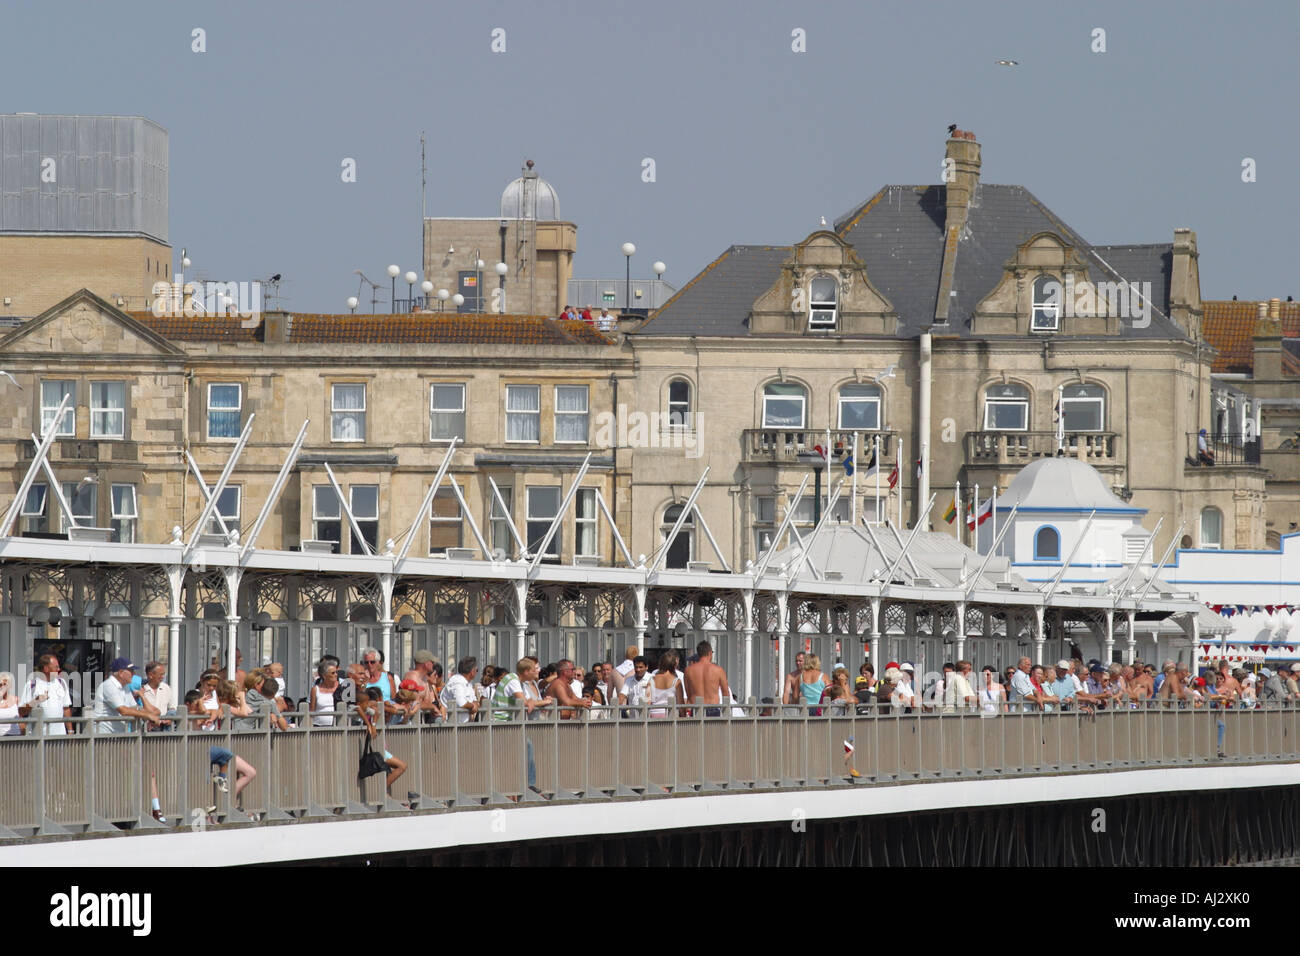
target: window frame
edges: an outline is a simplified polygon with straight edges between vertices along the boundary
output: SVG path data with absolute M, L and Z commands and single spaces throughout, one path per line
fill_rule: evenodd
M 883 390 L 880 386 L 869 383 L 848 383 L 840 387 L 837 397 L 837 430 L 864 431 L 878 431 L 882 428 Z M 862 428 L 846 425 L 844 419 L 844 412 L 845 404 L 868 403 L 875 401 L 875 424 Z M 874 398 L 868 395 L 856 396 L 845 396 L 845 391 L 851 389 L 874 390 Z
M 685 534 L 688 543 L 686 557 L 680 566 L 669 563 L 671 552 L 664 554 L 664 568 L 682 570 L 695 558 L 696 551 L 695 516 L 693 511 L 682 523 L 673 545 L 677 546 Z M 660 547 L 666 546 L 668 536 L 685 506 L 685 502 L 673 502 L 664 507 L 660 530 Z
M 96 527 L 98 523 L 98 482 L 88 482 L 82 494 L 89 494 L 91 503 L 89 511 L 78 512 L 77 505 L 78 495 L 76 482 L 63 482 L 63 490 L 73 517 L 85 524 L 79 524 L 80 527 Z M 67 516 L 63 514 L 60 507 L 60 517 L 62 533 L 67 533 L 69 529 Z
M 1046 524 L 1040 526 L 1035 530 L 1033 540 L 1033 548 L 1034 560 L 1040 562 L 1061 562 L 1061 548 L 1062 544 L 1060 531 L 1054 525 Z M 1055 539 L 1056 553 L 1049 555 L 1043 553 L 1040 548 L 1040 536 L 1047 531 L 1051 532 Z
M 97 380 L 90 382 L 90 438 L 97 440 L 125 440 L 126 430 L 127 381 L 122 380 Z M 116 408 L 109 405 L 102 406 L 96 405 L 96 386 L 115 386 L 121 389 L 121 406 Z M 98 431 L 99 415 L 110 415 L 115 413 L 120 417 L 120 430 L 116 433 Z
M 465 521 L 464 510 L 454 492 L 450 487 L 438 489 L 430 503 L 429 520 L 430 526 L 429 555 L 445 554 L 449 548 L 460 548 L 464 546 L 464 529 Z M 454 525 L 456 529 L 456 543 L 438 546 L 434 546 L 434 528 L 450 528 Z M 436 514 L 436 508 L 440 501 L 455 504 L 456 516 Z
M 535 544 L 539 546 L 546 531 L 558 513 L 563 499 L 563 486 L 531 485 L 525 488 L 525 542 L 531 554 Z M 555 512 L 549 515 L 535 515 L 532 508 L 535 492 L 550 491 L 555 493 Z M 541 560 L 545 562 L 562 562 L 561 531 L 557 530 Z M 538 537 L 534 539 L 531 528 L 532 524 L 544 524 Z
M 540 422 L 541 416 L 540 391 L 540 384 L 505 384 L 505 432 L 504 441 L 508 443 L 529 444 L 541 444 Z M 536 437 L 532 438 L 511 438 L 511 426 L 512 416 L 518 421 L 520 416 L 527 416 L 533 420 Z M 511 408 L 511 395 L 514 390 L 531 390 L 536 396 L 536 408 L 529 410 L 515 410 Z
M 205 420 L 205 428 L 208 441 L 217 442 L 233 442 L 237 441 L 243 426 L 243 384 L 238 382 L 208 382 L 206 388 L 206 394 L 207 398 Z M 235 413 L 235 435 L 213 435 L 213 415 L 214 411 L 220 414 Z M 213 388 L 233 388 L 237 390 L 238 400 L 234 407 L 213 405 Z
M 1027 387 L 1015 383 L 999 384 L 986 386 L 984 390 L 984 431 L 1025 432 L 1029 430 L 1031 393 Z M 1017 404 L 1023 408 L 1023 426 L 1010 428 L 997 426 L 991 422 L 990 413 L 994 406 L 1001 407 L 1009 407 Z M 1012 388 L 1019 389 L 1024 392 L 1024 397 L 992 396 L 990 394 L 995 388 Z
M 19 516 L 22 523 L 24 533 L 38 533 L 43 534 L 49 532 L 49 516 L 48 512 L 51 497 L 49 485 L 45 482 L 34 482 L 29 487 L 27 495 L 24 500 Z M 30 510 L 30 505 L 33 495 L 38 489 L 41 496 L 39 510 L 34 511 Z
M 513 485 L 497 486 L 506 509 L 504 515 L 498 514 L 501 509 L 495 495 L 490 495 L 488 508 L 490 531 L 489 542 L 494 552 L 500 548 L 506 556 L 512 554 L 517 544 L 509 527 L 514 519 Z
M 762 423 L 762 428 L 766 430 L 801 430 L 807 428 L 808 414 L 808 389 L 800 383 L 769 382 L 763 386 Z M 797 399 L 800 404 L 800 422 L 796 424 L 769 424 L 769 401 L 794 401 Z M 769 394 L 769 389 L 782 387 L 799 388 L 799 394 Z
M 1066 432 L 1103 432 L 1106 428 L 1106 395 L 1104 387 L 1093 383 L 1066 385 L 1060 393 L 1061 413 L 1063 427 Z M 1066 419 L 1067 405 L 1085 405 L 1088 404 L 1097 404 L 1099 409 L 1098 416 L 1098 426 L 1094 428 L 1084 428 L 1072 427 Z M 1066 395 L 1066 391 L 1071 388 L 1080 389 L 1095 389 L 1099 394 L 1095 396 L 1077 397 L 1070 397 Z
M 56 438 L 76 438 L 76 391 L 77 381 L 64 379 L 42 379 L 40 383 L 40 434 L 43 438 L 46 433 L 46 416 L 50 416 L 51 423 L 64 394 L 69 395 L 71 399 L 68 407 L 64 413 L 64 422 L 68 424 L 65 431 L 62 427 L 56 434 Z M 47 404 L 45 397 L 45 385 L 63 385 L 70 386 L 65 393 L 60 394 L 59 399 L 52 404 Z
M 112 540 L 119 543 L 135 543 L 137 534 L 139 513 L 137 488 L 133 483 L 112 483 L 110 487 L 110 526 L 113 531 Z M 130 512 L 118 511 L 118 489 L 129 489 L 130 505 Z M 124 530 L 129 532 L 128 536 L 123 534 Z
M 574 554 L 579 557 L 600 557 L 599 521 L 600 517 L 599 507 L 596 499 L 597 487 L 580 487 L 575 495 L 574 504 L 574 543 L 575 541 Z M 582 502 L 584 498 L 590 502 L 590 517 L 583 517 L 583 509 Z M 583 534 L 589 534 L 591 550 L 583 550 Z
M 216 516 L 219 512 L 229 531 L 241 531 L 242 499 L 242 486 L 237 484 L 227 484 L 222 490 L 222 496 L 233 493 L 235 497 L 235 502 L 233 514 L 221 510 L 222 503 L 219 498 L 213 509 L 213 516 L 209 519 L 208 534 L 221 534 L 221 524 L 217 521 Z M 215 486 L 211 486 L 208 493 L 211 494 Z
M 429 386 L 429 438 L 430 442 L 446 443 L 456 439 L 464 442 L 466 437 L 467 423 L 466 419 L 467 385 L 462 382 L 432 382 Z M 459 415 L 459 430 L 455 435 L 442 436 L 435 434 L 435 424 L 439 415 Z M 440 389 L 458 388 L 460 392 L 460 409 L 435 406 L 435 394 Z
M 367 383 L 363 382 L 348 381 L 330 383 L 331 394 L 331 442 L 344 443 L 366 443 L 368 429 L 367 414 L 368 406 Z M 362 403 L 360 408 L 339 408 L 337 391 L 342 388 L 360 388 Z M 355 438 L 339 438 L 339 424 L 342 419 L 338 416 L 359 417 L 360 427 L 360 436 Z
M 1051 275 L 1043 274 L 1036 278 L 1031 287 L 1031 302 L 1030 331 L 1036 333 L 1051 333 L 1059 331 L 1062 308 L 1060 297 L 1063 293 L 1061 280 Z M 1040 285 L 1050 282 L 1056 283 L 1057 300 L 1040 298 Z M 1043 320 L 1047 321 L 1049 311 L 1051 325 L 1040 323 L 1040 312 L 1043 316 Z
M 669 380 L 667 388 L 667 417 L 665 421 L 665 427 L 672 429 L 690 430 L 693 426 L 692 403 L 692 385 L 690 381 L 684 378 L 679 377 Z M 685 399 L 673 399 L 673 392 L 674 386 L 683 386 L 686 391 Z M 679 415 L 678 419 L 674 419 L 675 415 Z M 684 408 L 679 414 L 678 410 Z
M 1223 550 L 1224 521 L 1222 509 L 1212 505 L 1207 505 L 1201 509 L 1198 521 L 1198 542 L 1199 548 L 1209 550 Z M 1217 540 L 1207 542 L 1205 532 L 1206 528 L 1205 519 L 1210 514 L 1216 515 L 1217 524 Z
M 342 552 L 342 533 L 344 521 L 343 510 L 337 494 L 332 484 L 317 484 L 312 486 L 312 528 L 313 540 L 322 541 L 330 541 L 336 545 L 338 554 Z M 336 522 L 339 527 L 338 538 L 322 537 L 320 526 L 322 522 Z M 334 515 L 325 514 L 320 511 L 321 495 L 322 490 L 329 492 L 328 499 L 333 501 L 333 505 L 336 510 Z
M 554 387 L 553 398 L 554 402 L 553 413 L 553 432 L 555 444 L 565 444 L 584 445 L 589 443 L 590 429 L 590 386 L 586 385 L 567 384 L 561 384 Z M 585 400 L 583 412 L 571 410 L 560 410 L 560 393 L 562 389 L 581 391 Z M 562 417 L 567 420 L 581 418 L 583 425 L 582 431 L 583 435 L 582 439 L 570 438 L 560 438 Z
M 363 538 L 368 526 L 373 525 L 374 541 L 366 540 L 374 554 L 380 553 L 380 536 L 379 538 L 381 505 L 380 498 L 380 486 L 376 484 L 353 484 L 348 487 L 349 506 L 357 525 L 361 529 Z M 357 493 L 370 491 L 374 490 L 374 516 L 360 514 L 358 506 Z M 366 553 L 364 548 L 357 547 L 356 533 L 351 528 L 349 522 L 349 553 L 355 555 Z
M 809 302 L 808 329 L 812 331 L 834 331 L 838 326 L 838 303 L 839 283 L 834 277 L 819 273 L 810 279 L 808 289 Z M 815 292 L 818 283 L 828 283 L 832 293 L 829 299 L 817 299 Z

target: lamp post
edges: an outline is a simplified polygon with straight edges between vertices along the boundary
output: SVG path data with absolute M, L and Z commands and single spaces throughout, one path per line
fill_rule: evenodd
M 452 303 L 456 306 L 458 311 L 465 301 L 465 297 L 460 293 L 454 293 L 451 298 Z
M 450 292 L 444 288 L 437 291 L 437 297 L 439 300 L 439 312 L 443 311 L 446 300 L 450 297 Z
M 423 307 L 427 309 L 429 304 L 429 295 L 432 293 L 434 286 L 430 280 L 426 279 L 421 283 L 421 287 L 423 295 Z
M 395 284 L 397 276 L 401 273 L 400 267 L 395 264 L 390 264 L 387 268 L 387 273 L 389 274 L 391 282 L 390 293 L 390 313 L 395 313 Z
M 506 313 L 506 278 L 509 268 L 505 262 L 501 261 L 495 265 L 494 269 L 499 277 L 501 296 L 500 295 L 499 311 L 502 315 Z
M 413 288 L 418 276 L 414 271 L 407 271 L 403 277 L 408 284 L 408 311 L 413 308 Z
M 475 313 L 482 313 L 482 275 L 486 264 L 484 260 L 478 257 L 478 251 L 476 248 L 475 253 L 476 258 L 475 262 L 476 268 L 475 303 Z
M 666 264 L 661 261 L 656 261 L 653 265 L 652 269 L 655 274 L 657 281 L 662 282 L 662 277 L 666 270 Z M 657 308 L 660 303 L 656 303 L 654 294 L 652 294 L 650 308 Z
M 358 297 L 354 296 L 349 296 L 346 301 L 351 313 L 355 314 L 356 308 L 359 302 Z
M 621 247 L 621 251 L 626 260 L 626 275 L 625 298 L 624 312 L 631 308 L 630 279 L 630 258 L 636 252 L 636 248 L 634 244 L 630 242 L 624 242 Z
M 827 459 L 815 452 L 805 452 L 798 452 L 797 460 L 812 467 L 814 471 L 814 526 L 820 521 L 821 513 L 821 495 L 822 471 L 827 467 Z

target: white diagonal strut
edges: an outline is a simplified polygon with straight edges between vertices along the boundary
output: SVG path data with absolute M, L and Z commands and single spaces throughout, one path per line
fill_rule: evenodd
M 465 498 L 454 476 L 448 476 L 449 483 L 462 509 L 462 513 L 469 524 L 475 538 L 485 559 L 491 559 L 491 553 Z
M 223 491 L 238 460 L 251 435 L 255 413 L 251 413 L 243 431 L 231 452 L 216 485 L 206 503 L 189 541 L 188 549 L 193 549 L 199 537 L 210 518 L 220 496 Z
M 41 459 L 41 465 L 51 485 L 64 517 L 69 527 L 79 527 L 78 523 L 68 501 L 63 493 L 62 488 L 50 464 L 47 456 Z M 41 443 L 34 434 L 29 433 L 34 444 L 38 449 Z
M 1114 597 L 1112 607 L 1117 606 L 1129 590 L 1129 586 L 1148 550 L 1153 544 L 1155 539 L 1158 534 L 1163 523 L 1163 516 L 1162 516 L 1144 545 L 1141 553 L 1131 569 L 1119 591 Z
M 282 492 L 290 473 L 295 465 L 306 436 L 309 420 L 305 419 L 299 433 L 282 466 L 255 523 L 248 533 L 241 556 L 245 558 L 253 551 L 259 534 Z
M 56 437 L 58 431 L 57 424 L 61 422 L 71 396 L 64 394 L 48 432 L 42 439 L 38 445 L 35 456 L 20 485 L 15 499 L 6 513 L 3 523 L 0 527 L 0 538 L 9 537 L 14 521 L 24 504 L 32 483 Z
M 364 537 L 348 501 L 346 500 L 340 485 L 328 462 L 324 462 L 324 469 L 334 489 L 341 508 L 348 520 L 352 532 L 360 543 L 367 555 L 373 555 L 374 551 Z
M 596 489 L 596 496 L 597 504 L 605 518 L 614 536 L 615 540 L 629 567 L 634 567 L 636 563 L 620 533 L 600 490 Z
M 501 514 L 500 520 L 494 517 L 490 518 L 491 521 L 504 520 L 518 548 L 516 557 L 525 556 L 527 548 L 524 540 L 514 522 L 498 486 L 492 475 L 487 475 L 488 481 L 492 491 L 496 505 L 500 508 Z
M 196 462 L 187 449 L 184 453 L 189 467 L 198 482 L 200 490 L 205 506 L 212 496 L 212 492 Z M 229 530 L 219 509 L 214 509 L 213 516 L 217 521 L 223 535 L 229 535 Z
M 402 547 L 395 560 L 395 564 L 402 562 L 408 554 L 416 535 L 422 523 L 427 522 L 429 511 L 437 490 L 450 466 L 455 448 L 460 439 L 453 437 L 450 442 L 434 478 L 408 531 Z
M 1044 607 L 1048 602 L 1063 579 L 1086 535 L 1095 517 L 1096 509 L 1093 509 L 1060 570 L 1054 578 L 1043 599 Z
M 1135 606 L 1140 606 L 1158 575 L 1165 565 L 1176 544 L 1180 539 L 1186 521 L 1182 521 L 1175 532 L 1159 563 L 1146 583 L 1146 585 L 1136 599 Z
M 765 553 L 753 577 L 754 584 L 757 585 L 761 580 L 772 558 L 775 554 L 780 541 L 790 528 L 797 507 L 806 489 L 809 477 L 806 473 L 798 490 L 787 508 L 786 513 L 770 546 Z
M 667 557 L 669 551 L 685 521 L 691 514 L 697 498 L 703 487 L 710 469 L 706 467 L 700 477 L 677 518 L 653 564 L 649 571 L 655 572 L 661 569 Z
M 902 550 L 889 569 L 884 580 L 885 587 L 892 582 L 893 575 L 902 561 L 907 556 L 911 546 L 918 532 L 926 523 L 936 498 L 936 493 L 932 493 L 923 512 L 919 516 Z
M 1018 510 L 1018 501 L 1010 511 L 1003 526 L 995 536 L 990 548 L 985 556 L 965 594 L 965 599 L 969 600 L 976 588 L 988 564 L 997 551 L 1004 537 L 1012 526 Z
M 814 575 L 820 580 L 822 575 L 811 562 L 811 549 L 823 529 L 832 518 L 833 512 L 843 490 L 844 479 L 840 479 L 836 484 L 831 497 L 826 504 L 826 511 L 822 514 L 821 519 L 815 527 L 807 543 L 802 549 L 800 557 L 796 560 L 793 574 L 789 578 L 792 587 L 799 577 L 805 564 L 814 571 Z
M 581 482 L 585 477 L 590 465 L 592 454 L 588 453 L 562 501 L 559 509 L 531 562 L 530 573 L 536 569 L 561 523 L 572 501 Z

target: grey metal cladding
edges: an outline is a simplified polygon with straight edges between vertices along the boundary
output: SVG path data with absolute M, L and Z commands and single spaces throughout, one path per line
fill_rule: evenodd
M 166 130 L 144 117 L 0 114 L 0 232 L 107 233 L 142 234 L 167 242 L 168 234 L 169 141 Z M 54 182 L 42 181 L 46 159 L 54 159 Z

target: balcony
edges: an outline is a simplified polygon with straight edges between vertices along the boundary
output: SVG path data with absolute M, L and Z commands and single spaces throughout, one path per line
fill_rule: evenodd
M 1257 439 L 1245 442 L 1236 436 L 1228 436 L 1207 440 L 1207 447 L 1205 453 L 1200 452 L 1198 446 L 1198 433 L 1187 433 L 1187 467 L 1238 466 L 1260 467 L 1261 463 L 1260 443 Z
M 965 434 L 966 464 L 971 465 L 1024 465 L 1041 458 L 1055 457 L 1059 448 L 1055 431 L 978 431 Z M 1117 465 L 1116 450 L 1118 434 L 1108 432 L 1066 432 L 1061 447 L 1065 454 L 1095 466 Z
M 827 430 L 805 429 L 745 429 L 743 433 L 743 459 L 746 464 L 797 465 L 799 453 L 810 452 L 818 445 L 826 445 Z M 859 436 L 859 455 L 863 468 L 869 459 L 874 441 L 879 437 L 881 463 L 892 461 L 894 431 L 870 431 L 830 430 L 831 462 L 841 461 L 853 448 L 855 434 Z

